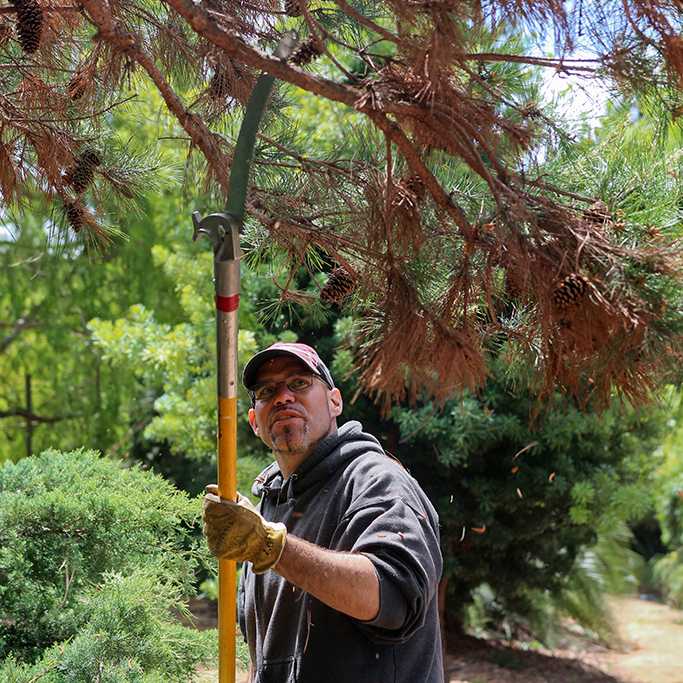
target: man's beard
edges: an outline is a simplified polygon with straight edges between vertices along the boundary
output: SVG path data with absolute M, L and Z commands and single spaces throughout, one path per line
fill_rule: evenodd
M 309 429 L 307 423 L 299 428 L 293 428 L 289 425 L 284 426 L 281 431 L 273 440 L 273 450 L 279 453 L 286 454 L 299 454 L 305 451 L 308 445 L 308 435 Z

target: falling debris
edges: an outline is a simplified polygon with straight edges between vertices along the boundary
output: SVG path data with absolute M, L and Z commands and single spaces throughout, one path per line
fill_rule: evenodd
M 524 497 L 522 492 L 520 488 L 517 488 L 516 490 L 517 494 L 520 499 Z
M 528 445 L 524 447 L 515 454 L 512 459 L 513 461 L 517 459 L 520 455 L 534 447 L 538 446 L 539 442 L 535 441 L 528 444 Z
M 467 527 L 463 526 L 461 536 L 459 540 L 460 540 L 461 543 L 464 540 L 466 532 L 466 528 Z

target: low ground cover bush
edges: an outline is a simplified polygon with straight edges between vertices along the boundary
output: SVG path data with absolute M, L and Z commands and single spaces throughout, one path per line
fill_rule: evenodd
M 199 504 L 158 476 L 82 450 L 69 453 L 50 451 L 0 468 L 0 661 L 0 680 L 20 683 L 38 678 L 45 682 L 188 681 L 199 662 L 211 659 L 215 632 L 202 633 L 179 624 L 175 615 L 194 592 L 195 575 L 205 556 L 197 529 Z

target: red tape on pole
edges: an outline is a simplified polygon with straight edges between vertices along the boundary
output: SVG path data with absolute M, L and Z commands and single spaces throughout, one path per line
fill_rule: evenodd
M 216 303 L 216 308 L 223 312 L 231 312 L 237 310 L 239 306 L 239 294 L 226 297 L 217 295 L 215 299 Z

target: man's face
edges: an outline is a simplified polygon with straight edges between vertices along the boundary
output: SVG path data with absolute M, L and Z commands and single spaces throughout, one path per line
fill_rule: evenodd
M 304 363 L 290 356 L 278 356 L 262 364 L 257 375 L 257 384 L 275 387 L 274 395 L 267 400 L 256 400 L 255 406 L 249 411 L 249 421 L 255 434 L 278 455 L 291 456 L 294 460 L 292 470 L 309 454 L 320 440 L 336 429 L 336 417 L 341 414 L 342 402 L 338 388 L 330 390 L 324 382 L 316 377 L 310 386 L 302 391 L 294 391 L 287 386 L 288 382 L 293 385 L 292 380 L 298 377 L 309 378 L 314 374 Z

